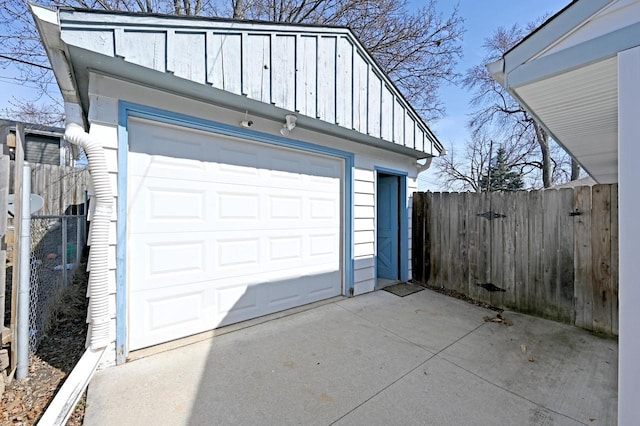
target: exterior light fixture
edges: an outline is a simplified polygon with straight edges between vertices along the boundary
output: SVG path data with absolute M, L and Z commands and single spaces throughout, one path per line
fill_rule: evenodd
M 284 123 L 282 128 L 280 131 L 281 135 L 286 136 L 288 136 L 292 130 L 296 127 L 296 124 L 297 116 L 292 114 L 289 114 L 285 116 L 285 123 Z

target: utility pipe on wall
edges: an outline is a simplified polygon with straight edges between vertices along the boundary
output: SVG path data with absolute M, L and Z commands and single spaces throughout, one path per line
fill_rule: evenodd
M 90 226 L 90 238 L 91 244 L 89 258 L 89 264 L 90 272 L 88 285 L 90 298 L 89 316 L 90 328 L 90 349 L 95 350 L 106 347 L 110 343 L 109 332 L 109 325 L 110 319 L 108 297 L 108 264 L 109 230 L 112 212 L 113 196 L 109 179 L 107 164 L 102 144 L 84 130 L 82 110 L 80 104 L 65 102 L 66 122 L 65 139 L 69 142 L 79 146 L 84 149 L 89 161 L 89 168 L 95 193 L 95 209 Z
M 15 376 L 17 380 L 21 380 L 27 377 L 29 369 L 29 327 L 31 256 L 31 231 L 30 227 L 31 213 L 30 199 L 31 189 L 31 169 L 29 164 L 25 161 L 23 164 L 22 176 L 22 193 L 18 194 L 21 198 L 20 232 L 19 275 L 20 279 L 18 285 L 17 327 L 16 368 Z

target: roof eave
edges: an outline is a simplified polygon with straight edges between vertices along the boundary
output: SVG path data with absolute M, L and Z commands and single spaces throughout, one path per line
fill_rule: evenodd
M 57 12 L 29 2 L 29 7 L 32 13 L 38 31 L 49 60 L 64 101 L 72 103 L 80 103 L 80 97 L 77 88 L 71 63 L 68 59 L 68 52 L 66 46 L 62 40 L 58 16 Z

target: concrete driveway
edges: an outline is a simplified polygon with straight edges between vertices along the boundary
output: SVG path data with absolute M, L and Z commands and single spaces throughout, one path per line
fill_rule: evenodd
M 617 421 L 617 340 L 598 337 L 574 327 L 509 312 L 502 314 L 512 325 L 484 321 L 483 316 L 496 317 L 494 312 L 427 290 L 402 298 L 383 291 L 331 302 L 219 336 L 101 371 L 94 377 L 88 391 L 85 425 L 333 425 L 615 425 Z

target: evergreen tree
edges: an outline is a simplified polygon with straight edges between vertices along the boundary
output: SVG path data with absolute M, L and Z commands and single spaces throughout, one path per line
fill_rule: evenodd
M 480 177 L 479 184 L 481 191 L 515 191 L 524 189 L 524 182 L 521 173 L 511 170 L 511 166 L 508 164 L 508 160 L 505 149 L 501 147 L 497 151 L 495 159 L 493 159 L 486 174 Z

